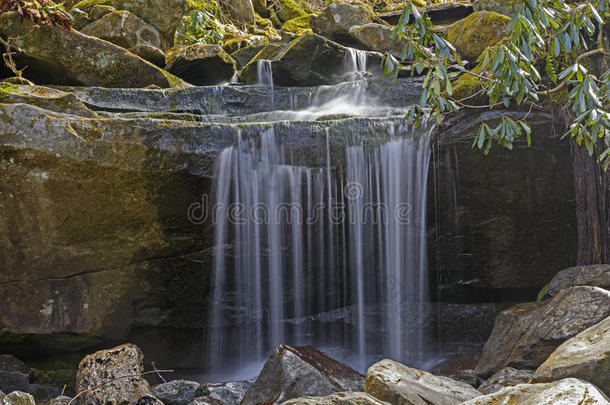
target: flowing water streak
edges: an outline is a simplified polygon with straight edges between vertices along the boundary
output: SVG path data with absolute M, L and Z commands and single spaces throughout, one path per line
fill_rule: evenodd
M 268 60 L 258 59 L 257 62 L 257 84 L 269 88 L 270 96 L 270 100 L 272 107 L 274 104 L 274 86 L 272 65 L 272 61 Z
M 207 363 L 212 369 L 223 363 L 242 368 L 246 362 L 260 361 L 277 343 L 307 344 L 348 349 L 356 354 L 350 363 L 359 370 L 365 370 L 373 356 L 386 356 L 416 365 L 425 347 L 424 334 L 424 307 L 427 297 L 425 210 L 429 151 L 427 133 L 407 130 L 389 123 L 386 129 L 388 139 L 376 139 L 372 147 L 365 139 L 345 149 L 345 176 L 337 172 L 331 157 L 331 135 L 327 129 L 324 139 L 326 145 L 325 168 L 309 168 L 291 164 L 291 154 L 269 128 L 257 138 L 237 139 L 235 145 L 224 150 L 218 158 L 215 190 L 218 220 L 215 231 L 216 246 L 211 298 L 211 328 Z M 341 308 L 351 308 L 351 317 L 343 318 L 343 326 L 316 323 L 312 320 Z M 331 205 L 337 202 L 344 203 L 346 218 L 342 223 L 333 222 L 334 215 Z M 240 204 L 241 210 L 232 210 L 234 204 Z

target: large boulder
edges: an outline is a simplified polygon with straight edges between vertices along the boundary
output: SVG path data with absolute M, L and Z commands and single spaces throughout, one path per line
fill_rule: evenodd
M 35 400 L 33 396 L 27 393 L 19 391 L 14 391 L 9 394 L 3 397 L 2 398 L 0 394 L 0 405 L 36 405 Z
M 37 82 L 45 84 L 58 84 L 115 87 L 143 87 L 154 84 L 161 87 L 184 86 L 181 80 L 121 48 L 108 42 L 86 35 L 74 30 L 66 30 L 57 26 L 34 27 L 31 21 L 23 18 L 15 12 L 8 12 L 0 15 L 0 34 L 13 38 L 14 43 L 21 52 L 16 58 L 21 66 L 27 65 L 25 76 L 35 78 Z
M 0 391 L 8 392 L 9 393 L 13 391 L 22 391 L 27 392 L 29 388 L 29 380 L 32 375 L 31 369 L 23 362 L 11 355 L 5 355 L 0 355 Z
M 212 85 L 229 81 L 235 73 L 236 64 L 232 57 L 225 52 L 220 46 L 207 44 L 195 44 L 187 46 L 172 48 L 166 55 L 167 70 L 171 73 L 183 79 L 192 84 L 199 85 Z
M 547 382 L 572 377 L 588 381 L 604 390 L 606 394 L 610 395 L 610 316 L 601 322 L 585 330 L 558 347 L 536 371 L 533 377 L 533 382 Z
M 156 398 L 162 401 L 166 405 L 188 405 L 195 400 L 197 391 L 200 385 L 196 382 L 185 380 L 174 380 L 162 384 L 156 385 L 153 389 Z
M 2 98 L 2 103 L 22 103 L 37 106 L 44 109 L 55 112 L 75 115 L 83 117 L 94 118 L 99 116 L 78 99 L 74 94 L 49 87 L 39 86 L 15 86 L 13 91 L 7 91 Z
M 355 43 L 349 31 L 352 27 L 364 25 L 373 22 L 373 16 L 370 10 L 363 6 L 354 5 L 343 3 L 330 3 L 319 16 L 312 15 L 310 21 L 310 25 L 314 33 L 341 43 L 350 44 Z
M 610 264 L 598 264 L 600 265 L 578 266 L 565 269 L 557 273 L 553 279 L 540 291 L 539 298 L 543 300 L 553 297 L 561 290 L 574 286 L 594 286 L 610 290 Z
M 526 369 L 535 369 L 562 343 L 610 315 L 610 291 L 594 287 L 576 286 L 559 292 L 554 298 L 543 303 L 529 303 L 516 305 L 502 312 L 497 318 L 491 335 L 484 347 L 482 355 L 475 369 L 478 375 L 488 376 L 507 366 Z
M 140 375 L 143 371 L 143 355 L 140 349 L 132 344 L 126 344 L 107 350 L 102 350 L 87 356 L 80 362 L 76 379 L 76 392 L 84 392 L 78 399 L 78 403 L 82 405 L 130 405 L 146 395 L 153 396 L 150 384 Z
M 347 73 L 345 65 L 346 58 L 350 58 L 349 50 L 345 47 L 316 34 L 306 34 L 296 39 L 285 49 L 281 48 L 270 62 L 274 84 L 282 86 L 312 86 L 330 84 L 338 80 L 341 75 Z M 240 78 L 247 83 L 257 83 L 259 67 L 260 55 L 247 64 L 240 73 Z M 366 55 L 366 70 L 373 70 L 378 69 L 381 61 L 381 54 L 369 51 Z
M 186 0 L 83 0 L 73 6 L 87 12 L 97 5 L 108 5 L 113 7 L 118 10 L 128 10 L 145 21 L 157 28 L 163 39 L 163 48 L 166 49 L 173 45 L 175 32 L 186 10 Z
M 375 51 L 392 53 L 391 54 L 399 59 L 405 46 L 405 42 L 398 38 L 392 36 L 392 28 L 378 23 L 369 23 L 362 26 L 355 26 L 350 29 L 350 34 L 363 48 Z
M 510 18 L 492 11 L 482 11 L 476 12 L 463 19 L 456 22 L 449 26 L 447 30 L 447 38 L 461 56 L 471 62 L 474 62 L 483 52 L 487 48 L 496 44 L 510 34 L 509 24 Z
M 358 392 L 339 392 L 323 397 L 303 397 L 289 400 L 282 403 L 282 405 L 389 405 L 386 401 L 381 401 L 366 393 Z
M 376 363 L 369 368 L 366 376 L 365 391 L 376 398 L 393 404 L 434 405 L 443 405 L 458 404 L 481 395 L 479 391 L 468 384 L 451 379 L 447 377 L 435 376 L 427 372 L 411 368 L 391 360 L 386 359 Z
M 610 404 L 607 397 L 596 387 L 590 384 L 580 380 L 572 378 L 546 384 L 522 384 L 512 387 L 508 387 L 489 395 L 481 396 L 463 403 L 460 405 L 488 405 L 507 404 L 530 405 L 606 405 Z
M 529 370 L 518 370 L 510 367 L 506 367 L 494 374 L 482 384 L 477 389 L 484 394 L 490 394 L 500 390 L 503 388 L 528 383 L 533 375 L 533 371 Z
M 294 347 L 286 345 L 280 345 L 273 351 L 256 380 L 247 390 L 240 405 L 271 404 L 279 404 L 290 399 L 306 396 L 324 396 L 343 391 L 362 391 L 364 377 L 349 367 L 332 359 L 311 346 Z
M 127 49 L 138 46 L 149 46 L 157 48 L 161 46 L 161 39 L 158 30 L 153 26 L 126 10 L 121 10 L 108 13 L 98 20 L 88 25 L 81 30 L 83 34 L 103 39 L 110 42 Z

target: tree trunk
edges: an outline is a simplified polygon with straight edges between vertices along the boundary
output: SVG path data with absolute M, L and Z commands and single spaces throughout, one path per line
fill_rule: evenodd
M 577 145 L 573 138 L 570 143 L 572 145 L 577 216 L 578 242 L 577 264 L 582 265 L 610 263 L 610 171 L 604 172 L 601 165 L 596 162 L 595 156 L 589 156 L 586 148 Z

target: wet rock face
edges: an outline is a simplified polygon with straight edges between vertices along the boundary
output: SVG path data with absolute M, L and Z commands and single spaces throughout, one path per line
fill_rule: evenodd
M 610 395 L 610 316 L 599 323 L 585 330 L 561 345 L 540 365 L 533 376 L 533 382 L 547 382 L 570 377 L 585 380 L 595 385 Z
M 362 391 L 364 377 L 349 367 L 330 358 L 323 353 L 310 346 L 293 347 L 285 345 L 281 345 L 276 348 L 267 361 L 258 377 L 246 392 L 240 405 L 253 405 L 262 403 L 271 404 L 279 404 L 290 399 L 306 396 L 322 396 L 341 391 Z
M 232 19 L 239 24 L 251 24 L 255 22 L 254 10 L 253 5 L 251 0 L 227 0 L 225 5 L 227 5 Z
M 0 391 L 9 393 L 13 391 L 23 391 L 27 392 L 29 389 L 29 380 L 32 374 L 31 369 L 21 361 L 13 356 L 9 355 L 0 355 Z
M 581 380 L 570 378 L 546 384 L 521 384 L 513 387 L 509 387 L 492 394 L 478 397 L 469 401 L 464 402 L 462 405 L 484 405 L 507 404 L 532 405 L 570 405 L 577 404 L 606 405 L 610 404 L 607 397 L 596 387 Z
M 482 395 L 479 391 L 468 384 L 445 377 L 439 377 L 423 371 L 411 368 L 391 360 L 386 359 L 374 364 L 368 369 L 365 384 L 365 391 L 380 400 L 395 404 L 429 404 L 434 405 L 457 404 Z
M 602 264 L 600 265 L 580 266 L 568 268 L 561 271 L 544 287 L 539 296 L 544 300 L 551 298 L 558 294 L 559 291 L 574 286 L 591 286 L 598 287 L 610 290 L 610 264 Z
M 145 396 L 153 396 L 150 386 L 140 375 L 143 371 L 143 355 L 138 347 L 132 344 L 127 344 L 110 349 L 99 351 L 84 358 L 79 365 L 76 380 L 76 392 L 90 390 L 78 397 L 78 403 L 82 405 L 130 405 Z M 93 388 L 108 380 L 116 380 L 97 388 Z
M 350 33 L 350 29 L 355 26 L 361 26 L 372 22 L 372 14 L 366 7 L 342 3 L 332 3 L 318 16 L 314 15 L 311 17 L 310 24 L 313 31 L 315 33 L 343 44 L 349 45 L 355 43 Z
M 518 370 L 510 367 L 506 367 L 494 374 L 482 384 L 477 389 L 484 394 L 491 394 L 497 392 L 503 388 L 527 383 L 532 378 L 533 372 L 530 370 Z
M 167 70 L 171 73 L 181 78 L 194 85 L 213 85 L 229 81 L 235 73 L 236 64 L 232 57 L 225 52 L 219 45 L 199 44 L 195 44 L 185 47 L 175 48 L 169 51 L 166 56 Z
M 340 392 L 324 397 L 303 397 L 290 400 L 282 403 L 282 405 L 389 405 L 386 401 L 381 401 L 366 393 L 358 392 Z
M 157 48 L 161 47 L 161 39 L 159 33 L 156 28 L 137 17 L 127 10 L 111 12 L 105 15 L 100 19 L 88 25 L 80 31 L 84 34 L 102 39 L 110 42 L 127 49 L 138 46 L 149 46 Z
M 429 225 L 428 252 L 430 274 L 438 274 L 438 286 L 432 275 L 432 291 L 436 291 L 440 302 L 504 302 L 507 306 L 519 302 L 535 300 L 540 289 L 562 269 L 573 266 L 576 261 L 577 238 L 575 197 L 570 145 L 554 135 L 553 123 L 548 115 L 532 116 L 532 147 L 528 147 L 526 142 L 518 142 L 513 152 L 495 148 L 486 156 L 471 148 L 472 137 L 483 120 L 496 121 L 504 112 L 490 112 L 478 115 L 472 113 L 442 129 L 435 138 L 428 187 L 428 221 Z
M 489 375 L 507 366 L 517 368 L 534 369 L 544 362 L 547 357 L 561 344 L 587 328 L 599 322 L 610 315 L 610 292 L 596 287 L 585 287 L 579 286 L 563 290 L 552 299 L 544 303 L 533 303 L 519 304 L 502 312 L 498 317 L 491 335 L 485 346 L 480 360 L 475 371 L 480 375 Z
M 157 67 L 139 58 L 120 47 L 93 37 L 86 36 L 74 30 L 66 30 L 60 27 L 45 26 L 38 29 L 32 29 L 32 23 L 13 12 L 0 15 L 0 31 L 3 35 L 16 38 L 16 44 L 22 52 L 15 57 L 19 66 L 28 65 L 26 76 L 34 79 L 37 83 L 54 84 L 99 86 L 112 87 L 144 87 L 153 84 L 164 88 L 182 84 L 180 80 L 168 74 Z

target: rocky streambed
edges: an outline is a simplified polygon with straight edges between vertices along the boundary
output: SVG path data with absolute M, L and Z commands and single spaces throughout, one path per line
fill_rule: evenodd
M 609 404 L 610 374 L 607 367 L 610 351 L 610 265 L 568 268 L 558 273 L 540 293 L 541 301 L 516 305 L 501 312 L 474 370 L 460 367 L 450 377 L 419 370 L 386 358 L 372 364 L 364 376 L 311 346 L 278 345 L 269 356 L 258 376 L 246 381 L 207 383 L 172 378 L 171 371 L 154 369 L 145 372 L 143 353 L 135 344 L 127 344 L 94 353 L 83 358 L 78 367 L 74 386 L 66 388 L 68 395 L 56 396 L 61 388 L 38 383 L 36 374 L 16 358 L 6 355 L 0 357 L 0 388 L 10 394 L 0 393 L 0 400 L 7 405 L 33 405 L 37 403 L 60 404 L 74 403 L 83 404 L 247 405 L 262 404 L 435 404 L 495 404 L 500 403 L 539 404 Z

